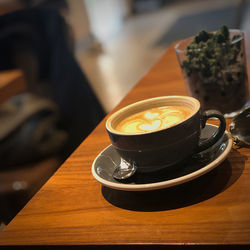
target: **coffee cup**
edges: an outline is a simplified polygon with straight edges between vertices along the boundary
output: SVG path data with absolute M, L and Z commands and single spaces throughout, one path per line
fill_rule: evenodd
M 224 133 L 226 126 L 225 118 L 218 110 L 210 110 L 202 112 L 200 103 L 197 99 L 187 96 L 162 96 L 136 102 L 125 107 L 112 114 L 108 119 L 106 123 L 106 129 L 109 135 L 112 144 L 121 157 L 126 161 L 137 166 L 138 171 L 144 172 L 148 172 L 175 165 L 185 160 L 194 154 L 209 148 L 213 145 L 221 138 Z M 214 117 L 219 119 L 220 123 L 218 128 L 212 136 L 204 141 L 200 139 L 201 130 L 205 127 L 207 119 Z

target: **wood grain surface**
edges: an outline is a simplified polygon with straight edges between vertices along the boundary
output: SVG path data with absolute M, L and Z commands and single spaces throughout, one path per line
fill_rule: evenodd
M 27 90 L 27 87 L 26 80 L 22 71 L 18 69 L 16 69 L 12 70 L 0 71 L 0 104 L 5 102 L 6 101 L 10 98 Z
M 202 250 L 206 244 L 210 245 L 209 249 L 217 245 L 221 246 L 250 244 L 250 152 L 249 148 L 233 149 L 226 160 L 213 171 L 191 182 L 175 187 L 158 191 L 134 192 L 118 191 L 103 187 L 91 176 L 91 165 L 98 153 L 110 144 L 105 128 L 106 117 L 59 169 L 56 173 L 13 220 L 0 235 L 0 246 L 36 245 L 70 246 L 74 245 L 95 246 L 99 249 L 108 245 L 138 246 L 147 245 L 156 250 L 156 246 L 183 246 L 187 245 L 200 246 Z M 118 106 L 115 110 L 126 105 L 142 99 L 158 96 L 169 95 L 186 95 L 187 93 L 173 47 L 172 45 L 161 59 L 143 78 Z M 247 45 L 248 59 L 250 49 Z

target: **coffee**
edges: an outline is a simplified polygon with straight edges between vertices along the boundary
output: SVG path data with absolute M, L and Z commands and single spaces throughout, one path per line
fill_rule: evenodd
M 120 122 L 118 124 L 114 129 L 118 131 L 127 134 L 141 134 L 155 131 L 170 127 L 182 122 L 190 116 L 191 116 L 192 112 L 188 107 L 182 106 L 162 106 L 148 109 L 141 112 L 136 113 L 127 117 Z
M 226 124 L 224 116 L 219 112 L 215 110 L 206 111 L 201 114 L 199 101 L 189 96 L 163 96 L 139 101 L 131 104 L 121 109 L 110 115 L 106 122 L 106 128 L 112 144 L 122 159 L 137 166 L 137 172 L 149 172 L 175 165 L 191 156 L 193 154 L 207 149 L 216 143 L 224 133 Z M 212 136 L 205 141 L 200 138 L 201 131 L 209 117 L 214 117 L 220 119 L 220 125 Z

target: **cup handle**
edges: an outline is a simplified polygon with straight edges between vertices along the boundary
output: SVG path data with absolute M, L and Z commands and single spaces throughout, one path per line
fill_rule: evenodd
M 216 110 L 209 110 L 204 112 L 203 112 L 202 116 L 201 123 L 202 128 L 204 128 L 206 124 L 206 122 L 209 118 L 214 117 L 219 119 L 220 123 L 218 128 L 211 137 L 203 141 L 200 141 L 198 146 L 198 150 L 197 151 L 199 152 L 207 149 L 213 145 L 221 138 L 225 131 L 226 127 L 226 122 L 224 117 L 222 113 Z

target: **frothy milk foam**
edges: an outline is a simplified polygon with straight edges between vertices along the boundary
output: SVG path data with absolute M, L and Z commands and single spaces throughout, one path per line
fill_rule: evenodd
M 156 131 L 162 129 L 170 127 L 175 125 L 181 122 L 187 118 L 193 112 L 189 108 L 182 106 L 163 106 L 161 107 L 157 107 L 145 110 L 132 115 L 127 117 L 120 122 L 115 128 L 115 130 L 128 134 L 139 134 Z

